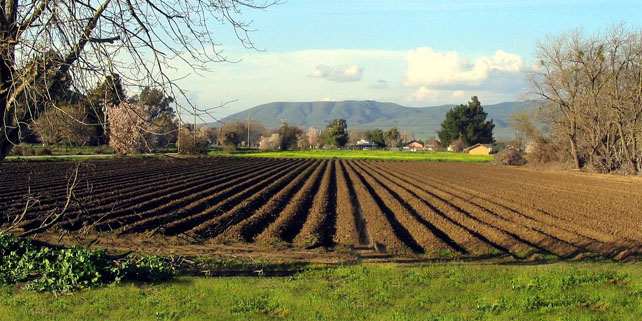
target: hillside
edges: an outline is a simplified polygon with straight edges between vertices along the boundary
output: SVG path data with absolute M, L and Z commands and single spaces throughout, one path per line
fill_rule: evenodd
M 306 128 L 312 127 L 323 128 L 332 120 L 338 118 L 346 119 L 349 128 L 371 129 L 376 128 L 386 129 L 396 125 L 401 130 L 413 131 L 418 139 L 434 138 L 447 111 L 454 105 L 446 105 L 430 107 L 407 107 L 392 103 L 369 101 L 340 101 L 338 102 L 277 102 L 260 105 L 224 118 L 223 121 L 246 120 L 249 112 L 251 119 L 259 121 L 269 128 L 276 127 L 283 121 Z M 494 133 L 497 139 L 513 139 L 514 131 L 508 122 L 508 118 L 515 112 L 532 106 L 531 104 L 522 102 L 506 102 L 497 104 L 483 106 L 485 110 L 494 121 L 496 125 Z

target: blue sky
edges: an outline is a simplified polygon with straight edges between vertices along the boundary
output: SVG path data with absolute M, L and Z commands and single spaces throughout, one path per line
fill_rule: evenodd
M 200 75 L 190 75 L 183 84 L 200 107 L 213 106 L 221 102 L 235 100 L 229 107 L 217 111 L 216 115 L 221 117 L 260 104 L 274 101 L 361 100 L 369 99 L 393 102 L 409 106 L 426 106 L 466 102 L 472 94 L 479 96 L 482 102 L 487 104 L 520 99 L 525 91 L 524 73 L 530 68 L 538 41 L 579 27 L 590 35 L 622 22 L 631 29 L 642 28 L 642 1 L 562 1 L 544 0 L 522 1 L 439 1 L 291 0 L 264 11 L 245 10 L 239 18 L 251 22 L 256 31 L 250 35 L 261 52 L 243 49 L 228 28 L 217 27 L 222 32 L 218 38 L 230 59 L 241 59 L 240 63 L 211 65 L 213 72 Z

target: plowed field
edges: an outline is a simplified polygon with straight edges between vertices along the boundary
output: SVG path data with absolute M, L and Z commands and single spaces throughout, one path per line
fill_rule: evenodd
M 400 162 L 342 160 L 229 158 L 194 158 L 173 160 L 131 159 L 86 162 L 79 166 L 76 185 L 70 189 L 76 165 L 71 163 L 30 163 L 0 164 L 0 225 L 18 221 L 18 232 L 38 229 L 54 215 L 64 210 L 65 216 L 44 232 L 54 235 L 81 235 L 133 241 L 155 237 L 176 238 L 185 243 L 215 247 L 219 244 L 258 246 L 264 251 L 286 248 L 302 250 L 321 249 L 327 253 L 346 251 L 385 253 L 390 257 L 407 256 L 503 257 L 523 259 L 544 255 L 570 259 L 596 255 L 617 259 L 633 258 L 642 251 L 642 181 L 630 178 L 501 167 L 484 164 Z

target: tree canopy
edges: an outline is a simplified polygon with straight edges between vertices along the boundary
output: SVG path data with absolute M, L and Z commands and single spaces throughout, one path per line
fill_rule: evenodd
M 400 147 L 401 145 L 401 137 L 400 133 L 397 128 L 398 127 L 393 127 L 384 133 L 384 135 L 386 146 L 391 147 Z
M 468 146 L 480 143 L 489 144 L 494 142 L 493 133 L 494 124 L 492 120 L 486 121 L 487 115 L 477 97 L 473 96 L 467 105 L 462 104 L 453 108 L 447 112 L 445 119 L 441 125 L 441 131 L 437 132 L 443 146 L 448 146 L 455 140 L 460 139 Z
M 279 137 L 279 146 L 281 150 L 288 150 L 297 147 L 297 143 L 300 137 L 304 135 L 304 131 L 300 128 L 292 125 L 288 125 L 287 122 L 283 122 L 281 126 L 278 131 Z
M 530 74 L 531 92 L 536 100 L 540 102 L 540 120 L 548 125 L 550 138 L 561 143 L 559 150 L 564 151 L 559 160 L 571 157 L 576 168 L 580 169 L 587 165 L 600 172 L 619 171 L 638 175 L 642 173 L 642 61 L 642 29 L 628 30 L 621 25 L 596 35 L 585 35 L 580 30 L 549 38 L 539 44 L 536 52 L 537 64 Z
M 148 0 L 110 0 L 82 1 L 78 0 L 60 1 L 36 0 L 32 1 L 4 0 L 0 6 L 0 98 L 0 160 L 4 159 L 14 145 L 19 143 L 23 129 L 46 110 L 55 107 L 51 100 L 69 86 L 86 95 L 97 81 L 113 74 L 119 74 L 125 87 L 148 85 L 162 89 L 169 96 L 180 95 L 187 98 L 183 91 L 166 71 L 179 64 L 198 71 L 207 71 L 211 64 L 228 60 L 222 53 L 212 31 L 212 22 L 218 22 L 229 27 L 245 48 L 255 48 L 248 34 L 250 25 L 239 18 L 244 9 L 265 9 L 278 1 L 230 0 L 198 0 L 183 2 Z M 206 112 L 191 105 L 195 114 L 202 114 Z
M 334 119 L 326 128 L 325 138 L 326 144 L 335 146 L 339 147 L 343 147 L 348 141 L 348 136 L 347 125 L 346 120 L 342 119 Z
M 378 129 L 366 130 L 365 135 L 366 139 L 374 143 L 379 147 L 385 147 L 386 145 L 385 137 L 384 136 L 384 132 L 380 129 L 376 128 Z
M 131 100 L 139 103 L 147 108 L 151 119 L 154 120 L 160 117 L 174 118 L 175 113 L 171 105 L 174 101 L 174 98 L 167 96 L 160 88 L 152 88 L 148 86 L 145 86 L 139 95 L 134 96 Z

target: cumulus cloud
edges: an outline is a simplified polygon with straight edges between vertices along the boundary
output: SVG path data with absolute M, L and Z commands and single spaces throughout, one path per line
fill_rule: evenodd
M 464 96 L 464 91 L 462 90 L 456 90 L 452 92 L 452 97 L 455 98 L 459 98 Z
M 491 56 L 482 56 L 471 61 L 461 56 L 456 51 L 440 52 L 427 47 L 422 47 L 407 53 L 407 69 L 403 85 L 410 87 L 419 87 L 446 88 L 453 89 L 457 87 L 477 87 L 489 84 L 496 77 L 506 79 L 507 75 L 518 76 L 523 67 L 523 58 L 517 55 L 498 50 Z
M 421 105 L 431 104 L 460 103 L 465 101 L 464 97 L 468 94 L 473 95 L 463 90 L 438 89 L 421 86 L 406 96 L 405 102 L 411 104 L 423 104 Z M 474 93 L 484 93 L 484 97 L 486 97 L 486 92 L 482 90 L 478 90 Z
M 430 89 L 426 87 L 422 86 L 419 88 L 411 94 L 411 100 L 413 101 L 420 102 L 429 101 L 433 100 L 439 96 L 439 91 Z
M 357 65 L 317 65 L 314 71 L 308 75 L 308 77 L 317 78 L 324 78 L 330 81 L 341 82 L 352 82 L 361 80 L 363 77 L 363 68 Z

